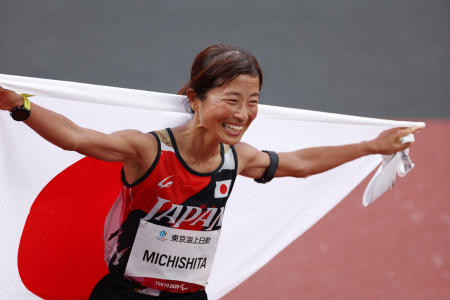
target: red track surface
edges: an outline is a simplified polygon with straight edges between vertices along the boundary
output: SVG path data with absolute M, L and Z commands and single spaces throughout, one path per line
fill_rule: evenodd
M 223 298 L 227 300 L 238 299 L 420 299 L 450 299 L 450 121 L 434 121 L 427 122 L 427 128 L 416 136 L 416 142 L 412 147 L 411 157 L 417 167 L 404 178 L 398 178 L 393 190 L 389 191 L 368 208 L 361 207 L 362 192 L 368 183 L 367 179 L 341 203 L 313 227 L 253 276 Z

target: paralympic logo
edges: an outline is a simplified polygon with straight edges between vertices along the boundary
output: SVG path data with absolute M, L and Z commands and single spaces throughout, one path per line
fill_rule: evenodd
M 157 239 L 163 241 L 167 240 L 167 231 L 163 230 L 162 229 L 159 233 L 159 236 L 157 236 Z

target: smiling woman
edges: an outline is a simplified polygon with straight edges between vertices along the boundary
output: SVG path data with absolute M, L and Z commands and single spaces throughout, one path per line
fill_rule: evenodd
M 110 134 L 106 134 L 78 126 L 66 117 L 29 102 L 28 97 L 0 88 L 0 109 L 17 112 L 27 110 L 23 121 L 45 139 L 63 149 L 75 151 L 100 160 L 121 162 L 123 166 L 121 172 L 122 184 L 120 193 L 107 218 L 105 228 L 105 259 L 110 273 L 100 280 L 92 292 L 89 299 L 207 299 L 205 289 L 214 259 L 227 200 L 232 190 L 237 175 L 244 175 L 265 183 L 275 177 L 287 176 L 304 177 L 325 171 L 364 155 L 375 153 L 390 154 L 407 148 L 410 144 L 401 142 L 401 137 L 413 132 L 418 128 L 396 128 L 381 133 L 376 139 L 355 144 L 329 147 L 319 147 L 281 153 L 258 150 L 252 146 L 241 142 L 243 135 L 257 115 L 259 95 L 262 82 L 262 72 L 256 59 L 246 51 L 227 45 L 214 45 L 202 51 L 194 61 L 190 80 L 178 93 L 186 95 L 193 113 L 193 118 L 181 126 L 145 133 L 134 130 L 123 130 Z

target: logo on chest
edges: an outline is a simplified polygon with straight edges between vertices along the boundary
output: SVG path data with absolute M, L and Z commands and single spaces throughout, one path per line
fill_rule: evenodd
M 160 189 L 170 187 L 173 183 L 173 181 L 169 181 L 170 178 L 175 176 L 173 175 L 167 177 L 162 180 L 157 184 Z

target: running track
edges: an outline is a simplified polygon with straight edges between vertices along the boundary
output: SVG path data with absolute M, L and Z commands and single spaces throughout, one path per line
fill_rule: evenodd
M 450 299 L 450 121 L 428 120 L 426 129 L 416 135 L 416 142 L 412 147 L 411 157 L 417 167 L 404 178 L 398 178 L 393 190 L 389 191 L 368 208 L 361 207 L 361 198 L 368 179 L 359 186 L 332 211 L 253 276 L 223 298 L 227 300 L 246 299 L 332 299 L 336 300 L 361 299 Z

